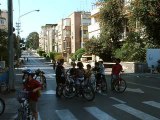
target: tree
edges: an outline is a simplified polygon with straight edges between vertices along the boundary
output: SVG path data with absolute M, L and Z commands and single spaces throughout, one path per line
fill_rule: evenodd
M 124 15 L 122 14 L 123 0 L 99 0 L 98 4 L 97 2 L 96 4 L 101 6 L 99 18 L 101 32 L 100 30 L 100 37 L 91 41 L 91 39 L 87 44 L 86 42 L 86 47 L 92 46 L 93 47 L 87 48 L 87 51 L 97 55 L 105 61 L 111 61 L 113 51 L 114 51 L 121 46 L 121 42 L 119 41 L 122 37 L 122 35 L 124 28 L 123 29 L 124 23 Z
M 117 57 L 124 61 L 131 61 L 129 62 L 133 61 L 140 62 L 145 61 L 146 51 L 146 47 L 144 46 L 148 43 L 145 42 L 145 39 L 139 37 L 141 36 L 136 32 L 130 32 L 128 35 L 127 39 L 124 42 L 122 47 L 118 49 L 116 49 L 116 51 L 114 53 L 115 57 Z
M 26 39 L 26 46 L 27 48 L 38 49 L 39 45 L 39 34 L 37 32 L 34 32 L 30 33 L 28 37 Z
M 78 49 L 72 56 L 71 59 L 78 60 L 76 59 L 80 60 L 80 59 L 85 52 L 85 49 L 83 48 Z
M 120 42 L 118 41 L 122 38 L 122 34 L 124 30 L 124 15 L 122 13 L 123 4 L 122 0 L 108 0 L 108 1 L 106 0 L 102 7 L 101 6 L 100 15 L 100 25 L 101 31 L 100 36 L 100 40 L 101 42 L 106 44 L 105 47 L 110 47 L 111 50 L 114 50 L 120 47 Z
M 145 32 L 145 34 L 148 39 L 148 43 L 152 44 L 150 45 L 155 45 L 152 47 L 159 48 L 160 46 L 160 17 L 159 18 L 160 14 L 160 1 L 158 0 L 134 0 L 131 5 L 132 13 L 133 18 L 137 18 L 139 21 L 141 25 L 141 28 L 143 28 Z
M 6 31 L 2 29 L 0 29 L 0 52 L 1 50 L 0 54 L 0 58 L 1 56 L 0 60 L 3 60 L 7 62 L 8 60 L 8 51 L 7 47 L 8 49 L 8 44 L 7 35 L 8 35 Z

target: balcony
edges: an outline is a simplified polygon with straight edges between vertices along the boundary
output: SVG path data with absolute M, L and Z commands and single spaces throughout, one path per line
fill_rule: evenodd
M 70 31 L 71 22 L 70 18 L 67 18 L 63 20 L 63 29 L 69 29 Z
M 72 39 L 69 37 L 64 37 L 63 40 L 64 42 L 68 42 Z
M 87 38 L 86 39 L 88 38 L 88 34 L 83 34 L 82 36 L 82 40 L 83 39 Z
M 69 30 L 71 30 L 71 26 L 63 26 L 63 30 L 71 31 Z
M 100 30 L 100 28 L 99 23 L 94 23 L 96 24 L 92 24 L 88 26 L 88 31 L 89 33 Z
M 99 15 L 100 10 L 100 6 L 97 7 L 91 11 L 91 17 L 95 17 L 95 16 Z
M 84 25 L 82 25 L 81 28 L 81 30 L 88 30 L 88 26 Z

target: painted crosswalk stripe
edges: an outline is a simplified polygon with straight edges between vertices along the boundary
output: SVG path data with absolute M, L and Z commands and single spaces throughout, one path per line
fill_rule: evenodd
M 145 120 L 160 120 L 160 119 L 157 118 L 148 114 L 136 109 L 131 107 L 124 104 L 115 104 L 117 105 L 112 105 L 115 107 L 129 113 L 130 114 L 131 114 L 140 119 Z
M 42 120 L 41 119 L 39 112 L 38 113 L 38 120 Z
M 160 103 L 153 101 L 143 101 L 145 102 L 141 102 L 143 103 L 157 108 L 160 108 Z
M 42 94 L 47 94 L 51 95 L 52 94 L 56 94 L 56 91 L 52 90 L 47 90 L 49 91 L 42 92 Z
M 125 102 L 119 99 L 114 97 L 109 97 L 112 99 L 123 104 L 127 102 Z
M 58 116 L 60 119 L 61 120 L 78 120 L 70 111 L 66 109 L 67 110 L 56 110 L 56 112 Z
M 85 107 L 85 110 L 89 112 L 91 114 L 96 118 L 99 120 L 117 120 L 108 114 L 99 109 L 100 108 L 94 107 Z

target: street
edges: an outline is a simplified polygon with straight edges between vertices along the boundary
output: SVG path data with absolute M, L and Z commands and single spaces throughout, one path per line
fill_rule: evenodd
M 30 69 L 35 70 L 39 68 L 43 70 L 47 79 L 47 89 L 42 91 L 42 96 L 39 98 L 38 107 L 39 120 L 160 120 L 160 95 L 159 97 L 160 89 L 160 75 L 156 74 L 151 74 L 147 73 L 143 74 L 125 74 L 121 76 L 126 80 L 127 84 L 127 88 L 125 92 L 121 94 L 116 93 L 110 90 L 110 76 L 107 72 L 107 82 L 109 87 L 108 92 L 106 95 L 100 93 L 96 93 L 96 97 L 93 101 L 89 102 L 82 98 L 76 97 L 71 99 L 67 99 L 63 97 L 57 98 L 55 94 L 56 85 L 55 78 L 55 71 L 54 71 L 51 63 L 45 60 L 34 53 L 31 53 L 24 65 L 21 69 L 29 68 Z M 27 57 L 28 53 L 23 52 L 23 57 Z M 3 120 L 0 116 L 0 120 Z

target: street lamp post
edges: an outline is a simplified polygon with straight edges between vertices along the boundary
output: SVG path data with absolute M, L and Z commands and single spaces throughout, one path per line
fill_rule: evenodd
M 20 18 L 24 16 L 33 12 L 39 12 L 41 10 L 34 10 L 30 11 L 19 16 L 18 21 L 16 24 L 17 29 L 17 33 L 19 37 L 20 31 L 20 26 L 21 22 L 20 24 Z
M 7 3 L 8 7 L 8 62 L 9 66 L 8 64 L 9 68 L 9 90 L 15 90 L 15 86 L 14 73 L 14 63 L 13 65 L 14 61 L 14 54 L 13 50 L 14 52 L 13 44 L 14 40 L 13 42 L 13 1 L 11 0 L 6 1 L 9 3 Z M 20 17 L 21 17 L 35 11 L 40 11 L 38 10 L 35 10 L 31 11 L 22 15 L 19 17 L 19 21 L 18 22 L 20 21 Z M 20 30 L 18 27 L 18 31 Z
M 14 86 L 15 88 L 14 83 L 14 64 L 13 66 L 14 60 L 14 54 L 13 49 L 14 51 L 13 46 L 13 4 L 12 0 L 8 0 L 8 57 L 9 61 L 8 59 L 9 63 L 8 61 L 9 65 L 9 90 L 13 90 L 15 89 Z

